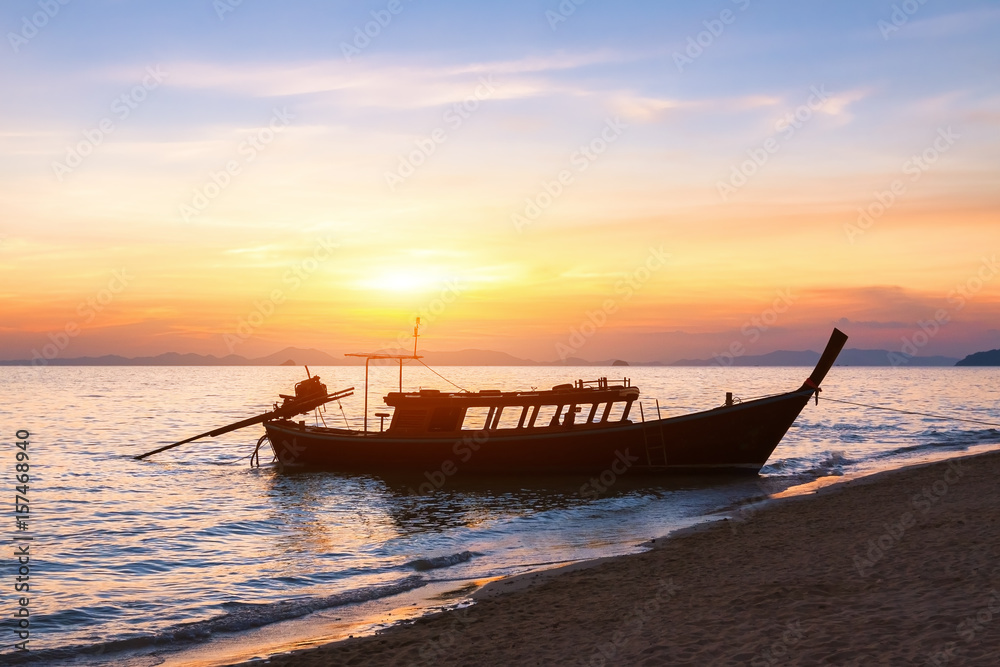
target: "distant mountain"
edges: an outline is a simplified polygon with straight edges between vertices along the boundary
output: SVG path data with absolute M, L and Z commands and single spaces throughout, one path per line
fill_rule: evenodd
M 117 355 L 106 355 L 98 357 L 56 358 L 47 361 L 47 365 L 60 366 L 275 366 L 286 365 L 286 361 L 293 359 L 299 364 L 320 366 L 340 364 L 339 359 L 319 350 L 288 347 L 269 356 L 251 359 L 238 355 L 229 355 L 222 357 L 190 353 L 182 354 L 173 352 L 152 356 L 128 358 Z M 30 360 L 14 360 L 12 361 L 0 361 L 0 366 L 15 366 L 32 365 Z
M 745 355 L 733 358 L 727 355 L 708 359 L 684 359 L 673 362 L 670 366 L 814 366 L 820 355 L 812 351 L 776 351 L 762 355 Z
M 890 359 L 890 352 L 886 350 L 875 350 L 847 349 L 841 354 L 837 361 L 837 365 L 850 366 L 880 366 L 893 365 Z M 908 357 L 900 353 L 892 353 L 895 359 L 904 358 L 908 360 L 904 363 L 897 363 L 896 365 L 919 367 L 953 366 L 958 358 L 938 355 L 928 356 L 918 356 Z
M 48 360 L 47 365 L 60 366 L 285 366 L 289 365 L 328 366 L 351 366 L 364 365 L 365 359 L 358 357 L 334 356 L 320 350 L 289 347 L 267 356 L 249 359 L 239 355 L 229 355 L 222 357 L 211 355 L 168 353 L 152 356 L 129 358 L 118 355 L 106 355 L 98 357 L 57 358 Z M 449 352 L 419 351 L 425 364 L 435 366 L 612 366 L 613 360 L 593 362 L 578 358 L 569 358 L 559 361 L 541 362 L 515 357 L 506 353 L 487 350 L 469 349 Z M 29 360 L 0 361 L 0 366 L 21 366 L 32 365 Z M 399 353 L 399 350 L 382 350 L 387 353 Z M 396 363 L 391 360 L 378 363 Z
M 535 366 L 540 364 L 534 361 L 515 357 L 507 353 L 487 350 L 473 349 L 443 352 L 425 351 L 418 351 L 418 354 L 422 355 L 424 363 L 429 365 L 448 366 Z
M 213 355 L 207 355 L 171 353 L 165 353 L 160 355 L 149 357 L 126 358 L 119 355 L 106 355 L 98 357 L 55 358 L 47 361 L 46 365 L 61 366 L 230 366 L 253 365 L 246 358 L 236 355 L 229 355 L 220 358 Z M 22 360 L 0 361 L 0 365 L 10 366 L 31 365 L 32 361 Z
M 343 365 L 342 357 L 335 357 L 325 352 L 311 348 L 307 349 L 292 347 L 288 347 L 282 350 L 267 356 L 248 360 L 246 365 L 277 366 L 288 360 L 294 360 L 299 367 L 303 365 L 318 366 Z
M 573 357 L 562 360 L 542 362 L 516 357 L 506 353 L 488 350 L 467 349 L 447 352 L 421 351 L 422 361 L 430 366 L 531 366 L 608 367 L 625 364 L 632 366 L 814 366 L 820 355 L 814 351 L 777 351 L 761 355 L 746 355 L 734 358 L 684 359 L 668 364 L 660 361 L 630 362 L 613 359 L 594 361 Z M 294 359 L 294 365 L 323 366 L 356 366 L 365 364 L 364 358 L 331 355 L 320 350 L 289 347 L 270 355 L 250 359 L 237 355 L 223 356 L 170 353 L 153 356 L 130 358 L 114 355 L 96 357 L 56 358 L 48 361 L 48 365 L 69 366 L 284 366 Z M 1000 365 L 1000 349 L 973 354 L 959 362 L 957 358 L 939 356 L 909 357 L 904 365 L 915 367 L 967 365 Z M 842 352 L 836 364 L 842 366 L 891 366 L 890 351 L 847 349 Z M 32 365 L 27 360 L 0 361 L 0 366 L 21 366 Z M 905 358 L 898 353 L 893 353 L 896 359 Z
M 747 355 L 731 358 L 727 356 L 709 359 L 683 359 L 669 365 L 674 366 L 814 366 L 821 355 L 814 351 L 787 351 L 783 350 L 760 355 Z M 888 350 L 865 350 L 852 348 L 843 350 L 835 363 L 840 366 L 892 366 Z M 904 365 L 916 367 L 939 366 L 954 366 L 957 358 L 939 356 L 924 357 L 909 357 Z
M 1000 366 L 1000 349 L 977 352 L 969 355 L 956 363 L 955 366 Z

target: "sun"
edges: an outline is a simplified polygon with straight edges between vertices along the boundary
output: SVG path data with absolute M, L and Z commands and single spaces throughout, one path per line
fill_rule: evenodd
M 430 289 L 441 282 L 442 277 L 431 271 L 424 269 L 394 269 L 381 272 L 368 279 L 361 281 L 363 288 L 397 293 L 403 292 L 410 293 L 422 292 Z

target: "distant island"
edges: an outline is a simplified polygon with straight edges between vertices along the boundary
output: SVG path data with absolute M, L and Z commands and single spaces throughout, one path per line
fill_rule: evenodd
M 573 357 L 562 360 L 540 362 L 490 350 L 469 349 L 449 352 L 421 351 L 425 363 L 432 366 L 500 366 L 641 367 L 780 366 L 813 367 L 821 355 L 814 351 L 777 351 L 761 355 L 728 356 L 705 359 L 683 359 L 673 362 L 612 359 L 594 361 Z M 109 355 L 94 357 L 56 358 L 35 364 L 58 366 L 289 366 L 296 365 L 321 366 L 352 366 L 365 364 L 363 359 L 332 355 L 321 350 L 289 347 L 265 357 L 249 358 L 233 354 L 221 357 L 211 355 L 168 353 L 152 356 L 129 358 L 118 355 Z M 976 353 L 960 361 L 956 358 L 943 356 L 907 357 L 884 350 L 845 349 L 840 355 L 837 366 L 885 366 L 902 365 L 916 367 L 943 366 L 1000 365 L 1000 350 Z M 31 360 L 0 361 L 0 366 L 33 366 Z
M 715 365 L 734 366 L 814 366 L 820 357 L 820 353 L 813 351 L 794 351 L 781 350 L 761 355 L 746 355 L 735 357 L 727 356 L 709 359 L 683 359 L 672 363 L 671 366 L 711 366 Z M 955 366 L 958 359 L 954 357 L 938 356 L 907 356 L 885 350 L 868 350 L 852 348 L 843 350 L 837 360 L 836 366 L 908 366 L 912 367 L 947 366 Z
M 993 350 L 977 352 L 969 355 L 956 363 L 956 366 L 1000 366 L 1000 349 L 993 349 Z

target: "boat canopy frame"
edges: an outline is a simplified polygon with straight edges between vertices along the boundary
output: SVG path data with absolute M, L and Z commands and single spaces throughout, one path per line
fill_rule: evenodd
M 524 429 L 578 426 L 603 426 L 627 421 L 633 404 L 638 400 L 640 392 L 625 378 L 621 384 L 609 384 L 606 377 L 590 381 L 578 380 L 574 383 L 559 385 L 547 390 L 514 391 L 484 390 L 477 392 L 445 392 L 429 389 L 412 392 L 391 392 L 383 398 L 385 404 L 395 409 L 388 433 L 394 435 L 423 435 L 435 432 L 456 432 L 470 430 Z M 483 411 L 484 421 L 479 428 L 467 428 L 470 410 Z M 510 410 L 518 411 L 516 426 L 500 426 L 501 419 Z M 554 412 L 545 414 L 543 424 L 540 420 L 542 408 L 555 408 Z M 621 410 L 613 420 L 609 418 L 615 405 L 619 405 Z M 576 415 L 586 405 L 590 409 L 577 420 Z
M 365 380 L 363 433 L 367 436 L 369 432 L 367 427 L 368 411 L 369 377 L 369 364 L 372 359 L 377 359 L 381 360 L 390 359 L 398 360 L 399 368 L 399 390 L 402 394 L 402 375 L 403 359 L 409 359 L 420 360 L 423 355 L 417 355 L 417 343 L 419 336 L 420 317 L 416 317 L 412 336 L 414 340 L 413 353 L 408 355 L 385 353 L 345 353 L 344 356 L 351 357 L 365 358 Z
M 364 419 L 363 434 L 368 435 L 367 421 L 368 413 L 369 377 L 369 364 L 372 359 L 393 359 L 398 360 L 399 368 L 399 390 L 402 394 L 402 376 L 403 360 L 408 359 L 421 359 L 423 355 L 405 355 L 381 353 L 345 353 L 344 356 L 353 357 L 365 358 L 365 380 L 364 403 Z

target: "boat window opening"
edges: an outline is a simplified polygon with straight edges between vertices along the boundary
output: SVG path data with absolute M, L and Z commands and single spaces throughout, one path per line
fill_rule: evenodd
M 482 406 L 480 407 L 470 407 L 466 409 L 464 419 L 462 423 L 461 430 L 483 431 L 487 429 L 488 421 L 492 416 L 494 408 Z
M 608 421 L 611 410 L 614 402 L 610 401 L 606 403 L 600 418 L 600 422 L 604 423 Z
M 499 429 L 514 429 L 518 428 L 525 408 L 521 406 L 505 406 L 507 407 L 498 408 L 501 412 L 497 418 L 494 428 Z
M 540 405 L 533 425 L 537 428 L 545 428 L 557 425 L 562 406 L 550 405 Z
M 433 412 L 428 425 L 428 430 L 433 432 L 446 431 L 454 431 L 459 430 L 458 427 L 459 422 L 462 417 L 462 411 L 460 407 L 438 407 Z
M 576 424 L 576 414 L 581 412 L 581 407 L 574 404 L 569 406 L 566 412 L 565 416 L 563 420 L 563 426 L 567 427 Z
M 611 409 L 607 416 L 606 421 L 613 422 L 617 422 L 622 420 L 624 415 L 626 403 L 625 401 L 616 401 L 611 404 Z
M 600 420 L 601 413 L 598 408 L 603 404 L 599 403 L 600 402 L 591 404 L 588 415 L 586 419 L 586 423 L 595 423 Z

